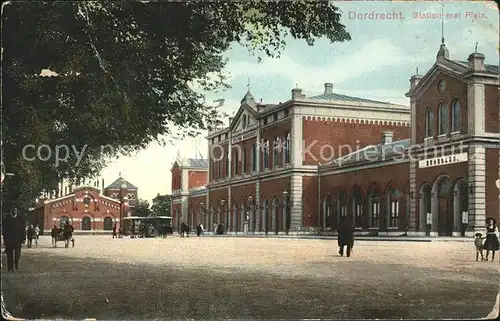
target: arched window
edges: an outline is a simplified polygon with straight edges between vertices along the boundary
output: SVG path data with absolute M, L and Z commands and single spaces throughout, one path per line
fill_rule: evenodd
M 279 154 L 281 142 L 279 137 L 276 137 L 274 141 L 273 152 L 273 167 L 275 168 L 279 166 Z
M 459 100 L 454 100 L 452 104 L 452 132 L 457 132 L 461 130 L 461 108 Z
M 107 231 L 109 230 L 112 230 L 113 225 L 113 221 L 111 217 L 106 217 L 104 218 L 103 229 Z
M 369 194 L 370 217 L 370 227 L 379 227 L 380 206 L 380 199 L 378 193 L 374 190 L 372 190 Z
M 290 163 L 291 147 L 291 139 L 290 134 L 287 134 L 285 139 L 284 146 L 284 162 L 285 164 L 289 164 Z
M 240 155 L 239 154 L 239 150 L 237 149 L 241 148 L 238 146 L 234 146 L 237 147 L 233 149 L 232 156 L 234 160 L 233 162 L 234 170 L 234 175 L 238 175 L 239 173 L 239 159 Z
M 438 108 L 439 115 L 438 119 L 439 125 L 439 130 L 438 135 L 443 135 L 448 133 L 448 127 L 449 121 L 448 114 L 448 110 L 447 106 L 443 103 L 441 103 Z
M 62 226 L 69 222 L 69 218 L 66 216 L 61 216 L 60 219 L 60 225 Z
M 392 187 L 389 191 L 388 197 L 389 213 L 389 227 L 398 227 L 399 225 L 399 211 L 400 199 L 400 195 L 399 191 L 393 188 Z
M 252 170 L 253 172 L 257 171 L 257 157 L 258 149 L 257 144 L 253 144 L 252 147 Z
M 425 117 L 426 121 L 425 122 L 425 136 L 428 137 L 433 137 L 434 135 L 434 115 L 432 107 L 428 107 L 426 108 Z
M 441 197 L 448 197 L 452 194 L 453 188 L 452 183 L 450 179 L 446 177 L 445 177 L 441 179 L 439 183 L 438 195 Z
M 269 167 L 269 140 L 265 140 L 264 142 L 263 151 L 263 165 L 264 169 L 268 169 Z
M 229 155 L 229 151 L 227 151 L 225 157 L 225 171 L 226 177 L 229 177 L 230 170 Z
M 353 192 L 353 196 L 354 214 L 354 221 L 355 227 L 359 227 L 358 228 L 362 227 L 363 207 L 363 202 L 361 190 L 357 187 L 356 187 Z
M 91 230 L 91 220 L 88 216 L 84 216 L 82 219 L 82 230 Z
M 340 192 L 339 196 L 338 197 L 338 202 L 339 212 L 338 212 L 340 216 L 347 216 L 347 196 L 345 192 Z

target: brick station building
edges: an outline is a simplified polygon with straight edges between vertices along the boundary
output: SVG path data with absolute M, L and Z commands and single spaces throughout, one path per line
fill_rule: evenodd
M 425 74 L 411 76 L 409 93 L 411 107 L 336 94 L 331 83 L 327 83 L 323 94 L 308 97 L 298 88 L 292 89 L 291 100 L 273 105 L 258 103 L 249 91 L 244 97 L 237 114 L 229 120 L 229 127 L 208 134 L 208 160 L 185 159 L 174 164 L 172 171 L 174 195 L 178 196 L 172 208 L 175 229 L 183 221 L 194 227 L 201 222 L 211 232 L 215 223 L 224 223 L 229 233 L 242 232 L 246 226 L 250 233 L 262 233 L 266 229 L 271 233 L 315 233 L 319 230 L 326 234 L 334 232 L 340 216 L 351 217 L 359 234 L 456 236 L 484 229 L 486 217 L 499 217 L 498 191 L 495 185 L 499 170 L 498 66 L 484 64 L 485 56 L 479 53 L 472 53 L 467 61 L 452 60 L 443 40 L 436 57 L 436 62 Z M 206 163 L 206 167 L 192 166 L 197 162 Z
M 55 225 L 59 226 L 62 222 L 69 221 L 75 229 L 75 233 L 110 233 L 115 222 L 119 226 L 121 216 L 131 216 L 137 197 L 137 188 L 120 176 L 119 178 L 105 188 L 98 188 L 94 186 L 85 184 L 75 188 L 71 187 L 67 188 L 62 192 L 58 191 L 55 195 L 61 195 L 54 198 L 39 201 L 40 205 L 33 210 L 30 214 L 30 223 L 39 225 L 41 230 L 45 233 L 50 233 L 51 228 Z

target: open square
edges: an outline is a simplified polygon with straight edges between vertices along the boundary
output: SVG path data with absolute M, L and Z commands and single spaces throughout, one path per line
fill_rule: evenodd
M 19 271 L 3 275 L 3 289 L 8 310 L 14 315 L 27 318 L 108 319 L 168 319 L 191 318 L 204 319 L 241 318 L 250 319 L 331 318 L 335 319 L 374 318 L 484 318 L 493 308 L 498 290 L 498 262 L 476 262 L 473 242 L 432 242 L 356 241 L 351 258 L 339 257 L 336 239 L 328 240 L 272 238 L 200 237 L 181 238 L 172 235 L 164 239 L 112 239 L 108 236 L 76 236 L 76 248 L 65 248 L 61 242 L 56 249 L 50 247 L 50 238 L 42 237 L 38 248 L 23 249 Z

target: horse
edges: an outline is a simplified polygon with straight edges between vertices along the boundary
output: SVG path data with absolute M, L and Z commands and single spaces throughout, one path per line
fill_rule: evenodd
M 189 237 L 189 226 L 187 224 L 183 223 L 182 223 L 180 228 L 181 236 L 182 237 L 186 236 Z

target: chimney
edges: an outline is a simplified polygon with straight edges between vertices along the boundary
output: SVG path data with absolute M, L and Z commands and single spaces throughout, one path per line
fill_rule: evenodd
M 296 99 L 301 98 L 303 97 L 302 93 L 302 89 L 298 88 L 294 88 L 293 90 L 292 88 L 292 99 Z
M 325 89 L 324 94 L 332 94 L 333 92 L 333 83 L 325 83 L 324 85 Z
M 415 87 L 416 87 L 419 82 L 423 77 L 424 76 L 420 75 L 416 74 L 417 75 L 413 75 L 410 79 L 410 87 L 412 91 Z
M 384 145 L 392 143 L 393 139 L 393 132 L 391 131 L 383 131 L 382 136 L 382 144 Z
M 229 117 L 229 124 L 231 124 L 234 118 L 235 117 Z
M 469 65 L 469 69 L 473 71 L 485 71 L 485 66 L 484 62 L 485 58 L 483 54 L 475 52 L 475 53 L 470 54 L 468 58 Z

